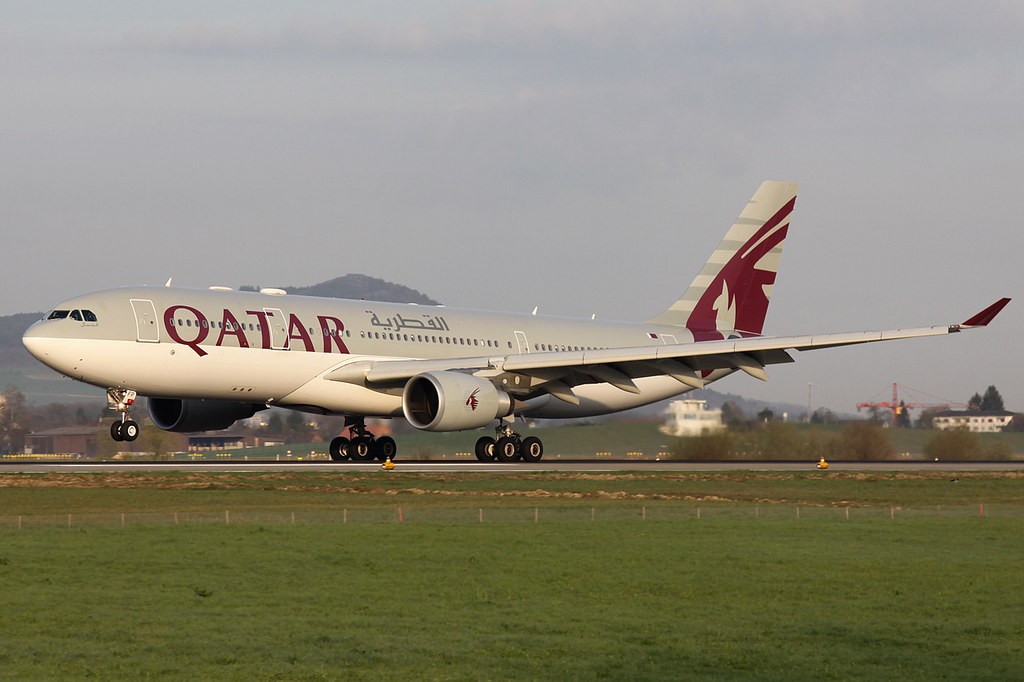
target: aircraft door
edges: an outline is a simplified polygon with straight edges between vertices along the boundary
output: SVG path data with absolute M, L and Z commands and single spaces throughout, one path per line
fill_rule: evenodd
M 134 312 L 137 326 L 137 341 L 153 343 L 159 342 L 159 328 L 157 324 L 157 317 L 154 304 L 151 300 L 141 299 L 131 299 L 130 302 Z
M 514 332 L 516 339 L 519 353 L 529 353 L 529 347 L 527 338 L 525 332 L 521 331 L 516 331 Z
M 267 318 L 267 324 L 270 329 L 271 341 L 271 348 L 275 350 L 287 350 L 289 346 L 289 342 L 287 330 L 287 320 L 282 310 L 274 308 L 264 308 Z

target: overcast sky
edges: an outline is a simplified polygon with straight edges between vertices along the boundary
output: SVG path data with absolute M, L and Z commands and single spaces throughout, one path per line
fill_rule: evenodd
M 885 399 L 894 380 L 927 395 L 961 401 L 995 383 L 1011 409 L 1024 410 L 1022 228 L 1018 212 L 1024 183 L 1024 6 L 1019 2 L 726 2 L 632 1 L 366 2 L 61 1 L 0 4 L 0 217 L 3 233 L 0 314 L 44 310 L 74 293 L 129 284 L 237 285 L 308 285 L 354 271 L 405 284 L 449 305 L 630 320 L 651 318 L 678 298 L 762 179 L 802 183 L 765 331 L 770 335 L 957 323 L 1002 296 L 1017 297 L 989 329 L 956 336 L 805 353 L 792 365 L 770 368 L 770 383 L 732 376 L 715 387 L 753 397 L 804 404 L 812 382 L 814 404 L 849 413 L 858 401 Z

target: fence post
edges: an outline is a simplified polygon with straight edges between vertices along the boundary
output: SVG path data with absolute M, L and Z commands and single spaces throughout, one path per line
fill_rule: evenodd
M 479 522 L 483 523 L 483 510 L 481 507 L 479 510 Z
M 72 515 L 68 513 L 67 526 L 70 529 L 72 526 Z
M 225 510 L 225 521 L 226 525 L 229 525 L 230 521 L 229 515 L 229 511 L 227 510 Z
M 537 507 L 535 507 L 535 523 L 538 523 L 539 521 L 539 508 Z
M 983 503 L 979 503 L 979 518 L 985 517 L 984 516 L 984 510 Z

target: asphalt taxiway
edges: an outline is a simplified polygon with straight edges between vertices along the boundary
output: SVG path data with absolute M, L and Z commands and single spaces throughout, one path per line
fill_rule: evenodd
M 634 471 L 683 472 L 713 471 L 717 472 L 738 471 L 818 471 L 816 462 L 800 461 L 718 461 L 580 460 L 555 459 L 532 463 L 488 463 L 473 461 L 400 460 L 395 461 L 394 472 L 447 474 L 461 472 L 489 473 L 562 472 L 588 473 Z M 315 461 L 131 462 L 34 462 L 0 463 L 0 473 L 81 473 L 126 472 L 365 472 L 382 470 L 381 462 L 337 462 Z M 831 461 L 827 470 L 843 472 L 981 472 L 1024 471 L 1024 461 L 961 461 L 939 462 L 916 460 L 896 461 Z

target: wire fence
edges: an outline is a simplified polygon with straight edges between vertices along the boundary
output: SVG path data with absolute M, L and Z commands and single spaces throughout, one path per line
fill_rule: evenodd
M 1019 505 L 978 503 L 969 505 L 838 507 L 783 505 L 592 506 L 443 508 L 421 507 L 358 508 L 309 511 L 239 511 L 197 512 L 193 511 L 31 515 L 0 515 L 0 529 L 15 530 L 54 528 L 78 529 L 153 526 L 339 524 L 352 523 L 422 523 L 445 524 L 490 523 L 588 523 L 612 521 L 647 521 L 782 520 L 827 520 L 842 521 L 876 519 L 893 520 L 931 518 L 1024 518 L 1024 507 Z

